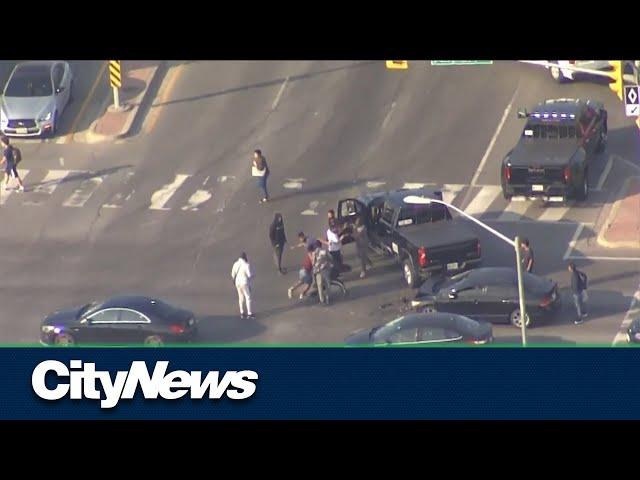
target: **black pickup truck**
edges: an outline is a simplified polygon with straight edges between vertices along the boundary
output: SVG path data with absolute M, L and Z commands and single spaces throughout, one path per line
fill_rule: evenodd
M 390 192 L 368 194 L 357 198 L 344 199 L 338 202 L 337 218 L 347 233 L 357 217 L 362 217 L 368 231 L 370 248 L 382 254 L 392 256 L 402 265 L 405 282 L 411 287 L 415 288 L 425 279 L 434 273 L 462 271 L 481 262 L 481 252 L 479 239 L 469 227 L 458 219 L 453 219 L 447 207 L 441 204 L 412 204 L 404 202 L 407 196 L 418 196 L 442 200 L 442 193 L 436 190 L 424 189 L 402 189 Z M 353 240 L 347 235 L 342 243 L 349 243 Z
M 535 106 L 531 112 L 524 110 L 518 111 L 518 117 L 527 119 L 522 135 L 516 147 L 509 152 L 502 162 L 501 171 L 501 180 L 503 195 L 509 201 L 515 196 L 522 196 L 526 198 L 540 198 L 549 202 L 565 202 L 569 199 L 584 200 L 588 195 L 588 175 L 589 169 L 597 153 L 605 149 L 607 137 L 607 113 L 602 104 L 591 100 L 556 99 L 543 102 Z

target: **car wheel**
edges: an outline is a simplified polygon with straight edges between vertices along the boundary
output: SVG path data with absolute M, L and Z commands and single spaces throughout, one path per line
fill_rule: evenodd
M 582 183 L 581 184 L 575 195 L 577 200 L 584 201 L 588 196 L 588 189 L 589 191 L 588 182 L 588 170 L 585 170 Z
M 413 263 L 408 259 L 403 260 L 403 272 L 405 283 L 411 288 L 416 288 L 418 283 L 417 275 Z
M 71 334 L 64 332 L 57 334 L 54 340 L 54 345 L 59 346 L 71 346 L 75 344 L 75 340 L 73 336 Z
M 511 312 L 510 317 L 510 321 L 512 325 L 518 328 L 521 328 L 522 324 L 521 319 L 520 309 L 518 308 Z M 530 321 L 530 317 L 527 313 L 526 316 L 525 327 L 529 327 L 531 322 Z
M 153 335 L 148 337 L 144 339 L 144 345 L 151 346 L 162 346 L 164 343 L 161 337 L 157 335 Z

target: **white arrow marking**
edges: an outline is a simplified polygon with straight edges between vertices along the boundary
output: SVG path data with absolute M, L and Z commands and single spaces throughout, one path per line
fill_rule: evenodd
M 303 188 L 303 184 L 307 180 L 303 178 L 289 178 L 285 180 L 287 181 L 282 185 L 286 189 L 295 189 L 299 190 Z
M 383 181 L 369 181 L 366 183 L 366 187 L 369 188 L 378 188 L 385 185 L 387 183 Z
M 63 203 L 63 206 L 68 207 L 81 207 L 85 205 L 88 200 L 98 188 L 99 188 L 103 181 L 103 177 L 94 177 L 83 181 L 70 197 Z
M 316 216 L 319 214 L 316 210 L 319 205 L 319 201 L 313 201 L 309 203 L 309 209 L 305 210 L 301 213 L 301 215 L 310 216 Z
M 189 199 L 187 205 L 182 207 L 182 211 L 196 211 L 200 208 L 198 207 L 212 198 L 212 194 L 207 190 L 197 190 Z
M 156 210 L 170 210 L 164 207 L 166 204 L 175 193 L 178 188 L 190 177 L 190 175 L 176 174 L 175 179 L 172 183 L 164 185 L 163 187 L 152 194 L 151 199 L 151 203 L 149 209 Z

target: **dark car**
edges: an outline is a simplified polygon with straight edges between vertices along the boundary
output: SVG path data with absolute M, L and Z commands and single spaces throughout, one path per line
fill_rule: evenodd
M 505 157 L 501 166 L 501 182 L 503 195 L 508 201 L 514 197 L 539 198 L 549 202 L 565 202 L 570 199 L 585 200 L 589 190 L 588 173 L 596 154 L 605 149 L 607 138 L 607 113 L 602 103 L 589 100 L 557 99 L 543 102 L 535 106 L 531 112 L 523 111 L 518 112 L 518 117 L 527 119 L 522 135 L 517 145 Z
M 459 315 L 447 313 L 413 313 L 398 318 L 384 325 L 368 329 L 360 330 L 353 333 L 345 340 L 346 344 L 351 346 L 364 345 L 378 346 L 393 345 L 406 345 L 413 344 L 426 346 L 436 344 L 456 343 L 483 344 L 491 343 L 493 339 L 492 328 L 490 324 L 478 321 Z
M 83 306 L 56 312 L 46 317 L 41 326 L 41 343 L 48 345 L 69 345 L 90 343 L 107 344 L 135 344 L 158 345 L 191 341 L 197 333 L 197 322 L 192 312 L 171 305 L 160 300 L 142 296 L 115 296 L 103 302 L 90 303 Z
M 372 193 L 356 198 L 344 199 L 338 202 L 338 219 L 347 232 L 359 217 L 367 227 L 369 247 L 378 253 L 394 258 L 401 267 L 406 284 L 414 289 L 425 279 L 442 271 L 453 272 L 465 270 L 481 263 L 480 241 L 475 233 L 465 222 L 453 217 L 446 206 L 438 203 L 426 204 L 416 204 L 408 203 L 407 198 L 416 197 L 442 201 L 442 192 L 436 189 L 423 188 L 419 189 L 402 189 L 388 192 Z M 348 243 L 352 240 L 348 237 L 344 243 Z
M 509 323 L 521 328 L 517 275 L 516 268 L 496 267 L 487 267 L 467 271 L 449 278 L 430 279 L 421 287 L 412 303 L 418 311 L 431 310 L 461 314 L 477 320 L 495 323 Z M 523 279 L 527 317 L 526 326 L 534 322 L 548 317 L 558 310 L 561 304 L 556 282 L 531 273 L 523 272 Z
M 640 343 L 640 318 L 637 318 L 631 323 L 627 331 L 627 339 L 628 343 Z

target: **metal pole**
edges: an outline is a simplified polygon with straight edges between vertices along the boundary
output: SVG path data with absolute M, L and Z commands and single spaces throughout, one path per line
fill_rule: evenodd
M 523 276 L 521 260 L 521 245 L 519 236 L 515 236 L 515 244 L 517 268 L 517 273 L 519 297 L 519 303 L 521 319 L 521 326 L 522 346 L 526 347 L 527 343 L 526 338 L 526 319 L 525 298 L 523 280 Z
M 114 86 L 113 88 L 114 102 L 114 107 L 117 111 L 118 110 L 120 109 L 119 94 L 119 90 L 118 88 Z

